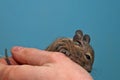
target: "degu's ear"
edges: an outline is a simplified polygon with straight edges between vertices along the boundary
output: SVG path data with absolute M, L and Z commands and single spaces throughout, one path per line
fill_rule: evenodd
M 90 43 L 90 36 L 87 34 L 86 33 L 83 37 L 83 41 L 86 43 Z
M 83 32 L 80 30 L 76 30 L 75 34 L 73 38 L 73 41 L 78 41 L 82 40 L 83 36 Z

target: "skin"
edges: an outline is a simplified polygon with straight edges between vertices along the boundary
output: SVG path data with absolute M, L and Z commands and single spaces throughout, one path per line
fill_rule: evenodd
M 0 80 L 92 80 L 92 78 L 88 72 L 83 68 L 77 64 L 75 63 L 63 54 L 62 54 L 58 52 L 52 52 L 44 51 L 33 48 L 17 47 L 13 47 L 11 50 L 12 56 L 13 57 L 9 58 L 11 65 L 7 65 L 7 64 L 4 58 L 1 58 L 0 61 Z

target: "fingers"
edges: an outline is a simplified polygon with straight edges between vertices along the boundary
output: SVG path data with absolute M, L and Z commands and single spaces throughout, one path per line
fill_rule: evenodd
M 8 58 L 11 64 L 13 65 L 17 65 L 18 63 L 11 57 Z M 5 58 L 0 58 L 0 63 L 8 65 L 7 60 L 6 62 Z
M 41 78 L 44 76 L 45 78 L 45 76 L 49 76 L 50 75 L 46 72 L 49 72 L 45 70 L 48 70 L 48 67 L 33 66 L 27 65 L 21 65 L 17 66 L 19 65 L 14 65 L 8 66 L 0 63 L 0 80 L 41 80 L 39 79 L 43 80 L 45 80 Z
M 52 55 L 53 52 L 44 51 L 33 48 L 29 48 L 19 47 L 13 47 L 11 51 L 12 55 L 13 58 L 19 63 L 23 64 L 38 65 L 42 65 L 47 63 L 54 62 L 55 61 Z
M 18 63 L 25 64 L 23 65 L 12 65 L 10 66 L 4 65 L 0 63 L 0 80 L 40 80 L 40 79 L 42 80 L 42 77 L 46 78 L 47 75 L 48 79 L 45 80 L 51 79 L 50 78 L 51 76 L 49 75 L 54 74 L 55 76 L 55 73 L 51 72 L 55 69 L 54 68 L 50 68 L 51 65 L 58 60 L 59 60 L 59 57 L 62 59 L 61 57 L 65 57 L 59 53 L 54 52 L 56 53 L 51 52 L 43 51 L 37 49 L 31 48 L 15 47 L 13 47 L 11 51 L 12 53 L 12 58 Z M 45 65 L 43 66 L 38 66 L 40 65 Z M 3 63 L 5 62 L 3 61 L 2 61 Z M 34 65 L 36 66 L 31 66 Z M 53 70 L 48 70 L 51 69 Z M 49 64 L 50 63 L 52 64 Z M 30 65 L 27 65 L 28 64 Z M 49 65 L 46 65 L 47 64 Z

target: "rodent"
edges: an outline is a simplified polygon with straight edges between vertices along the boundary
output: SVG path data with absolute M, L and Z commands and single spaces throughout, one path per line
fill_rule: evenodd
M 89 72 L 91 72 L 93 63 L 94 61 L 94 51 L 90 44 L 89 45 L 90 41 L 90 36 L 87 34 L 83 35 L 83 32 L 80 30 L 76 30 L 75 35 L 74 34 L 73 39 L 67 38 L 59 38 L 53 42 L 53 43 L 49 46 L 44 50 L 56 52 L 60 52 L 64 54 L 70 58 L 72 60 L 81 66 L 86 70 Z

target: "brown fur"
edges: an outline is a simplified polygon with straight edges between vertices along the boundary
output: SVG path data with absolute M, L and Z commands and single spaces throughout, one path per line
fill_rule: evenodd
M 91 72 L 93 63 L 94 61 L 94 53 L 93 48 L 89 45 L 90 39 L 89 35 L 83 35 L 82 31 L 81 30 L 77 30 L 75 36 L 73 38 L 73 40 L 72 40 L 68 38 L 60 38 L 54 41 L 46 50 L 48 51 L 59 52 L 63 53 L 67 56 L 72 60 L 80 65 L 89 72 Z

